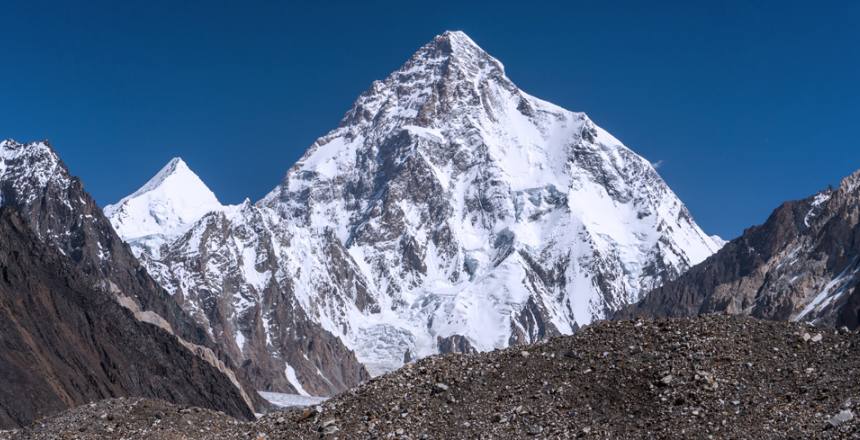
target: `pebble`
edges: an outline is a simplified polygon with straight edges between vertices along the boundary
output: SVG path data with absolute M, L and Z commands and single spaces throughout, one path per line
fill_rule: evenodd
M 152 439 L 169 430 L 178 438 L 193 440 L 264 440 L 325 438 L 338 439 L 395 439 L 478 438 L 499 439 L 550 438 L 784 438 L 787 432 L 794 438 L 820 438 L 824 428 L 834 437 L 860 430 L 857 412 L 860 407 L 860 357 L 856 356 L 860 334 L 839 332 L 828 333 L 828 345 L 809 349 L 797 349 L 806 330 L 811 342 L 820 330 L 803 325 L 721 316 L 710 316 L 692 320 L 678 319 L 656 321 L 637 327 L 632 322 L 592 323 L 571 337 L 553 338 L 535 348 L 522 347 L 470 355 L 450 354 L 416 361 L 411 367 L 380 376 L 319 406 L 264 415 L 255 422 L 238 421 L 209 410 L 190 410 L 144 399 L 106 401 L 45 419 L 41 428 L 20 438 L 31 440 L 75 439 L 82 440 Z M 156 431 L 151 430 L 155 413 L 165 413 Z M 771 405 L 785 396 L 792 396 L 787 405 Z M 105 423 L 103 413 L 117 421 Z M 531 352 L 523 362 L 522 351 Z
M 846 409 L 841 411 L 837 414 L 832 417 L 828 420 L 829 427 L 838 427 L 854 419 L 854 413 L 850 410 Z

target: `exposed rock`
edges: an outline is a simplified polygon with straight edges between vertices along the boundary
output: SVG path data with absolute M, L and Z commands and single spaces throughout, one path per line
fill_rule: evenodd
M 836 428 L 854 419 L 854 413 L 850 410 L 846 409 L 841 411 L 828 420 L 828 423 L 831 427 Z
M 437 344 L 439 353 L 443 354 L 450 353 L 476 353 L 477 351 L 472 347 L 467 338 L 460 335 L 452 335 L 444 338 L 437 336 Z
M 215 408 L 239 417 L 249 418 L 253 415 L 239 392 L 220 371 L 181 346 L 175 336 L 156 326 L 136 320 L 131 312 L 119 304 L 99 277 L 81 272 L 69 259 L 38 239 L 14 209 L 3 206 L 0 211 L 0 266 L 0 346 L 0 377 L 4 378 L 0 391 L 0 426 L 20 426 L 69 407 L 117 395 L 129 395 L 168 399 L 174 402 Z
M 618 314 L 619 318 L 635 316 L 666 317 L 692 316 L 709 313 L 743 314 L 765 319 L 810 321 L 822 325 L 855 329 L 860 325 L 860 185 L 860 170 L 842 180 L 839 188 L 826 190 L 804 200 L 788 202 L 776 209 L 763 225 L 747 229 L 742 236 L 725 245 L 719 252 L 677 279 L 649 293 L 642 301 Z

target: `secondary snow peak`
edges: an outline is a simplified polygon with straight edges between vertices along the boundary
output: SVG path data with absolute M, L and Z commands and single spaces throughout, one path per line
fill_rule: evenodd
M 211 211 L 223 210 L 223 207 L 214 194 L 199 177 L 188 166 L 180 157 L 172 158 L 154 177 L 131 195 L 124 198 L 115 204 L 106 206 L 104 211 L 119 234 L 132 243 L 143 240 L 156 244 L 156 248 L 167 239 L 173 238 L 185 232 L 192 224 Z

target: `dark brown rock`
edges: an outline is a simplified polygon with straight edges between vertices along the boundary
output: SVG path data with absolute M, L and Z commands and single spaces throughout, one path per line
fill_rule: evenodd
M 139 321 L 130 311 L 118 303 L 102 278 L 82 271 L 53 247 L 42 242 L 13 208 L 3 206 L 0 211 L 0 297 L 0 375 L 4 379 L 0 390 L 0 426 L 20 426 L 70 407 L 113 396 L 132 395 L 166 399 L 175 402 L 214 408 L 241 418 L 249 418 L 253 416 L 240 393 L 221 372 L 181 345 L 175 336 L 154 325 Z
M 437 336 L 437 344 L 439 352 L 443 354 L 452 353 L 463 353 L 468 354 L 473 353 L 477 353 L 477 350 L 473 348 L 468 339 L 460 335 L 453 335 L 443 338 Z
M 747 229 L 742 236 L 732 241 L 716 254 L 678 278 L 647 294 L 640 302 L 617 314 L 616 318 L 643 317 L 679 317 L 713 313 L 740 314 L 775 320 L 808 320 L 818 324 L 856 328 L 860 322 L 860 193 L 860 170 L 843 180 L 839 188 L 829 189 L 807 199 L 785 203 L 774 211 L 764 224 Z

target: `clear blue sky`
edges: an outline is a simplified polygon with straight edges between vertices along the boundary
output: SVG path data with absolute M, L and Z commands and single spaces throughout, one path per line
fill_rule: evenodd
M 191 1 L 103 2 L 6 2 L 0 15 L 0 138 L 49 139 L 101 204 L 112 202 L 140 186 L 173 156 L 183 156 L 225 203 L 259 198 L 272 188 L 312 141 L 334 127 L 359 93 L 403 63 L 415 49 L 446 29 L 461 29 L 506 65 L 508 75 L 525 91 L 573 110 L 583 111 L 639 153 L 661 165 L 659 170 L 708 232 L 734 237 L 749 225 L 759 223 L 782 201 L 810 194 L 860 167 L 860 143 L 857 139 L 860 110 L 860 2 L 725 1 L 713 2 L 451 2 L 437 0 L 416 2 L 195 2 Z

